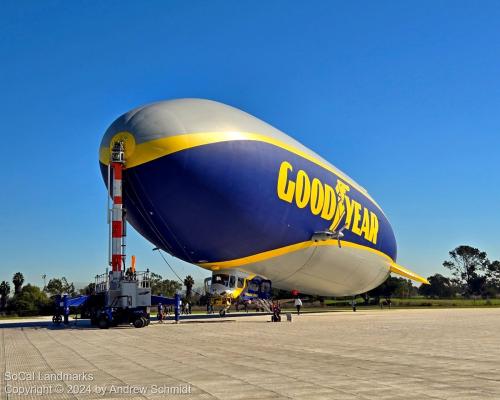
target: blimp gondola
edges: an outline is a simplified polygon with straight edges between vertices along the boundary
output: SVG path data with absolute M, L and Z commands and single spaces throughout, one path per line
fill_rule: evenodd
M 383 283 L 392 272 L 426 284 L 426 279 L 397 264 L 397 249 L 395 235 L 386 215 L 367 191 L 350 177 L 317 154 L 286 134 L 246 112 L 215 101 L 200 99 L 176 99 L 142 106 L 124 114 L 114 121 L 105 133 L 101 143 L 99 158 L 104 181 L 108 182 L 110 155 L 114 146 L 119 142 L 124 148 L 123 204 L 128 222 L 155 246 L 182 260 L 212 271 L 214 277 L 229 276 L 225 290 L 237 289 L 238 278 L 259 276 L 271 281 L 274 287 L 325 296 L 350 296 L 366 292 Z

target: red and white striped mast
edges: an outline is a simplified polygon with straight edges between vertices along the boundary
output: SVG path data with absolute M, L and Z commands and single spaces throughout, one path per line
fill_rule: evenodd
M 125 267 L 125 215 L 123 207 L 122 188 L 122 174 L 125 163 L 125 150 L 123 141 L 117 141 L 113 144 L 108 173 L 108 191 L 110 191 L 110 180 L 112 180 L 112 201 L 111 216 L 110 239 L 110 257 L 109 264 L 112 268 L 112 275 L 117 278 L 121 276 L 122 266 Z

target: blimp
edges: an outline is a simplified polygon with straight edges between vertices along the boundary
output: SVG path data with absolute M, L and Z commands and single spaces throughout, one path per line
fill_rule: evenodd
M 427 283 L 426 279 L 398 264 L 395 234 L 387 217 L 380 206 L 361 185 L 345 173 L 295 139 L 265 122 L 239 109 L 215 101 L 202 99 L 174 99 L 142 106 L 123 114 L 110 125 L 103 136 L 99 153 L 100 168 L 105 182 L 109 185 L 110 154 L 117 143 L 122 144 L 124 156 L 123 190 L 120 194 L 128 223 L 155 246 L 180 259 L 211 271 L 213 283 L 219 282 L 228 290 L 242 288 L 245 277 L 260 276 L 272 282 L 273 287 L 308 294 L 327 296 L 350 296 L 367 292 L 384 282 L 391 272 L 422 283 Z

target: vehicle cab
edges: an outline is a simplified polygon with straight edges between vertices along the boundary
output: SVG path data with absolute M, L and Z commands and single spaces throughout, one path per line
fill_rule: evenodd
M 205 281 L 205 292 L 214 298 L 221 297 L 230 297 L 233 299 L 237 298 L 242 292 L 246 285 L 246 281 L 250 276 L 249 274 L 236 270 L 225 270 L 221 271 L 213 272 L 212 277 L 206 278 Z

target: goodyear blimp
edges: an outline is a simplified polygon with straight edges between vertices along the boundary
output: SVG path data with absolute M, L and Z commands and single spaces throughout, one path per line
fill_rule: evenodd
M 365 292 L 383 283 L 391 272 L 425 283 L 425 279 L 396 263 L 397 249 L 394 232 L 385 214 L 368 192 L 351 178 L 314 152 L 281 131 L 241 110 L 213 101 L 198 99 L 176 99 L 139 107 L 119 117 L 106 131 L 100 147 L 100 163 L 102 174 L 106 177 L 112 147 L 118 141 L 123 142 L 126 165 L 123 174 L 123 199 L 127 220 L 142 235 L 159 248 L 181 259 L 212 271 L 214 280 L 237 288 L 239 276 L 261 276 L 271 280 L 274 287 L 311 294 L 338 296 L 354 295 Z

